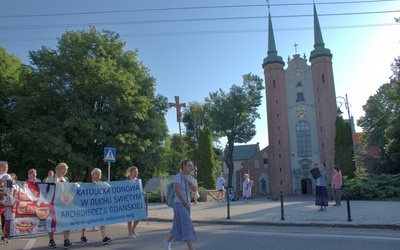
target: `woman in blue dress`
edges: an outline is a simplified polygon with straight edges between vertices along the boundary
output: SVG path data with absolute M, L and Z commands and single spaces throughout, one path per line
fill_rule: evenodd
M 193 169 L 193 164 L 191 160 L 185 160 L 181 162 L 181 169 L 179 173 L 174 176 L 174 184 L 175 194 L 173 212 L 174 210 L 173 226 L 168 237 L 163 240 L 163 243 L 166 250 L 170 250 L 171 241 L 173 240 L 176 242 L 186 242 L 189 250 L 194 249 L 193 242 L 197 241 L 197 237 L 194 228 L 193 224 L 190 217 L 191 203 L 190 195 L 190 191 L 196 192 L 197 188 L 193 178 L 190 174 Z

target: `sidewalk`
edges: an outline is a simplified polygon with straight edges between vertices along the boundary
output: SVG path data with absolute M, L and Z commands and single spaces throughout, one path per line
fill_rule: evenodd
M 392 229 L 400 229 L 400 202 L 394 201 L 350 201 L 350 222 L 349 219 L 346 200 L 342 201 L 342 205 L 338 207 L 334 206 L 331 201 L 326 211 L 317 211 L 320 207 L 314 205 L 314 196 L 285 196 L 283 202 L 283 219 L 282 221 L 281 200 L 273 201 L 267 198 L 259 197 L 250 200 L 250 203 L 245 204 L 243 200 L 235 201 L 229 203 L 230 207 L 229 211 L 230 219 L 227 219 L 228 213 L 227 202 L 201 202 L 192 206 L 192 210 L 191 217 L 193 222 L 202 223 L 233 224 L 252 224 L 282 226 L 308 226 L 343 227 L 373 228 Z M 172 221 L 173 215 L 172 209 L 165 204 L 155 203 L 149 203 L 148 220 L 157 221 Z

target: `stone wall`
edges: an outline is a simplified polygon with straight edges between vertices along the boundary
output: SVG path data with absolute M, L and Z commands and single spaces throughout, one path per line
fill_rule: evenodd
M 202 190 L 204 191 L 199 191 L 200 197 L 199 201 L 204 202 L 218 202 L 218 198 L 217 200 L 218 195 L 218 191 L 216 190 Z M 224 201 L 225 199 L 225 190 L 224 192 Z

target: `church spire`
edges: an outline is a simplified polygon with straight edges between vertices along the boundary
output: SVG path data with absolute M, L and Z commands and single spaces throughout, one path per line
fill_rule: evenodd
M 271 19 L 270 10 L 268 13 L 268 18 L 269 23 L 268 28 L 268 49 L 267 56 L 263 61 L 263 66 L 267 64 L 274 63 L 280 63 L 284 65 L 285 64 L 282 58 L 283 57 L 278 56 L 276 48 L 274 35 L 272 23 Z M 269 9 L 269 2 L 268 4 L 268 11 Z
M 325 44 L 324 44 L 321 30 L 317 13 L 315 2 L 313 4 L 314 11 L 313 9 L 314 15 L 313 13 L 314 19 L 314 49 L 311 53 L 310 57 L 310 61 L 314 58 L 321 56 L 328 56 L 332 57 L 332 55 L 329 49 L 325 48 Z

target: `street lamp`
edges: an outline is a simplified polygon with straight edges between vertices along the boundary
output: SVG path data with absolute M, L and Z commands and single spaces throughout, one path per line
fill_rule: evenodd
M 345 97 L 340 96 L 336 97 L 337 111 L 338 115 L 344 114 L 343 113 L 340 109 L 340 108 L 343 104 L 344 106 L 347 111 L 348 116 L 348 120 L 350 124 L 352 132 L 353 134 L 355 131 L 355 130 L 353 122 L 353 118 L 350 113 L 350 106 L 348 100 L 347 94 L 345 94 Z

